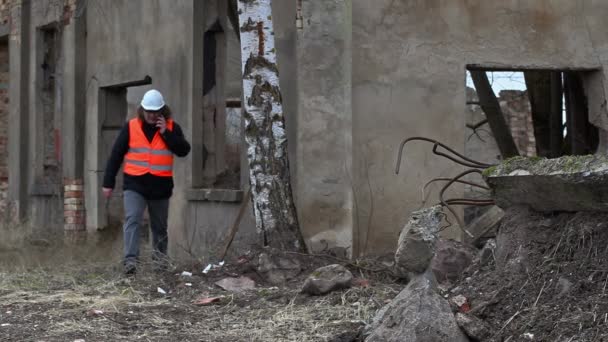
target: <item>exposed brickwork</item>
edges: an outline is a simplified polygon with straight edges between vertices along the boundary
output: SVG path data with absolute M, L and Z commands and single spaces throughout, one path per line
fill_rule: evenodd
M 86 211 L 84 201 L 84 188 L 82 179 L 64 179 L 64 229 L 69 231 L 80 230 L 86 230 Z
M 502 90 L 499 95 L 500 104 L 511 131 L 512 135 L 521 155 L 530 157 L 536 155 L 536 145 L 529 98 L 526 91 L 512 90 Z

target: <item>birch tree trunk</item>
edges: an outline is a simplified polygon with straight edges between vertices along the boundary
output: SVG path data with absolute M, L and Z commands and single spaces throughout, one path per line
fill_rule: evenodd
M 283 250 L 302 251 L 306 248 L 300 231 L 292 195 L 287 148 L 287 141 L 276 57 L 271 11 L 271 0 L 238 0 L 238 5 L 242 67 L 245 128 L 245 139 L 248 145 L 247 150 L 253 206 L 257 230 L 263 241 L 264 245 Z

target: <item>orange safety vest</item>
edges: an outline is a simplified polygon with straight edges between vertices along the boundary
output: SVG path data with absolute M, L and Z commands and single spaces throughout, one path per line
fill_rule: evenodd
M 142 121 L 138 118 L 134 118 L 129 121 L 129 149 L 125 156 L 124 173 L 135 176 L 139 176 L 148 173 L 157 176 L 171 177 L 173 174 L 173 154 L 169 149 L 160 135 L 159 131 L 156 132 L 151 142 L 149 142 L 142 129 Z M 167 119 L 167 130 L 173 130 L 173 120 Z

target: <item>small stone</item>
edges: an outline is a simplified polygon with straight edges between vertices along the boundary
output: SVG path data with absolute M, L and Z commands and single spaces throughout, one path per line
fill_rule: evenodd
M 464 331 L 466 335 L 475 340 L 479 340 L 480 341 L 485 340 L 490 337 L 490 329 L 488 324 L 484 321 L 472 315 L 464 313 L 456 313 L 456 321 L 459 327 Z
M 314 271 L 306 280 L 302 288 L 301 292 L 313 295 L 322 295 L 338 289 L 347 288 L 352 285 L 353 276 L 352 273 L 343 266 L 338 264 L 335 264 L 322 267 Z
M 484 246 L 480 252 L 480 264 L 482 265 L 486 265 L 495 260 L 495 254 L 494 254 L 496 247 L 496 241 L 493 239 L 491 239 L 486 242 Z
M 573 283 L 567 279 L 561 276 L 558 280 L 558 292 L 557 296 L 558 298 L 568 294 L 571 290 L 573 285 Z
M 215 283 L 216 285 L 225 290 L 231 292 L 242 292 L 247 290 L 251 290 L 255 289 L 255 283 L 252 279 L 242 276 L 238 278 L 225 278 Z

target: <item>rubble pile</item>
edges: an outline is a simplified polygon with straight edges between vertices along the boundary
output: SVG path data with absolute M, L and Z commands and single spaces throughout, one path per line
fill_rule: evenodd
M 434 207 L 413 213 L 401 234 L 395 260 L 395 274 L 408 278 L 409 284 L 392 302 L 380 310 L 366 332 L 368 341 L 608 341 L 608 194 L 608 159 L 596 156 L 566 157 L 548 160 L 541 158 L 514 158 L 483 172 L 498 208 L 470 230 L 482 233 L 494 226 L 496 237 L 478 245 L 479 250 L 451 241 L 443 241 L 437 237 L 440 208 Z

